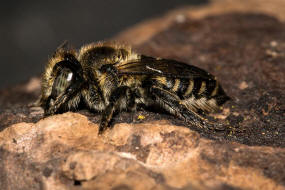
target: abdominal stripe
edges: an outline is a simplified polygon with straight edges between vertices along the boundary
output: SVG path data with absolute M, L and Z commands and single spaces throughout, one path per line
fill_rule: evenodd
M 202 84 L 202 80 L 200 79 L 195 79 L 194 82 L 194 86 L 192 92 L 193 95 L 197 98 L 198 98 L 199 92 Z
M 194 81 L 192 79 L 188 79 L 188 83 L 187 88 L 184 94 L 184 97 L 189 97 L 192 93 L 194 85 Z

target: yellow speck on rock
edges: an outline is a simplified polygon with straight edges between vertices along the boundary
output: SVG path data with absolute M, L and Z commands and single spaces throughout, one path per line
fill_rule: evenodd
M 144 117 L 146 116 L 140 115 L 139 114 L 138 119 L 142 120 L 146 118 Z

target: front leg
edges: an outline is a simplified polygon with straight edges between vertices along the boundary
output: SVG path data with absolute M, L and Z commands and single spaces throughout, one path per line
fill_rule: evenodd
M 63 106 L 67 104 L 69 100 L 77 94 L 79 93 L 82 88 L 84 83 L 81 80 L 77 80 L 68 87 L 65 92 L 61 94 L 54 100 L 51 99 L 47 102 L 49 103 L 45 108 L 45 114 L 43 115 L 47 116 L 56 114 Z M 51 102 L 52 101 L 54 102 Z
M 109 100 L 109 104 L 105 109 L 102 114 L 101 120 L 99 128 L 99 134 L 102 134 L 110 125 L 110 121 L 112 120 L 113 116 L 113 115 L 116 111 L 121 110 L 127 109 L 132 110 L 135 106 L 135 96 L 134 94 L 129 87 L 125 86 L 120 86 L 122 87 L 119 87 L 112 92 Z
M 45 117 L 56 114 L 59 110 L 67 101 L 69 94 L 67 93 L 68 94 L 63 94 L 57 97 L 56 100 L 52 100 L 52 98 L 49 102 L 51 103 L 49 103 L 49 107 L 45 109 L 44 117 L 45 115 Z

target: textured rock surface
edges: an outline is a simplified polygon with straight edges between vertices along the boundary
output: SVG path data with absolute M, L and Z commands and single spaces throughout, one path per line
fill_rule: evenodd
M 24 84 L 0 92 L 0 189 L 112 189 L 116 190 L 131 189 L 273 189 L 285 189 L 285 125 L 284 121 L 285 111 L 285 66 L 285 26 L 283 22 L 285 15 L 281 10 L 283 2 L 276 0 L 269 10 L 266 1 L 240 1 L 234 4 L 229 0 L 202 8 L 178 10 L 163 17 L 142 24 L 121 34 L 116 38 L 133 44 L 137 51 L 150 55 L 181 60 L 203 68 L 217 76 L 226 90 L 233 100 L 225 105 L 223 112 L 211 116 L 231 126 L 222 132 L 204 131 L 194 131 L 192 127 L 186 128 L 184 123 L 168 115 L 141 111 L 135 114 L 145 116 L 144 120 L 137 119 L 132 124 L 129 113 L 119 114 L 115 119 L 115 125 L 102 136 L 97 137 L 99 116 L 92 114 L 85 110 L 75 113 L 67 113 L 42 119 L 42 110 L 38 108 L 28 108 L 28 104 L 36 100 L 39 92 L 39 78 L 34 78 Z M 275 16 L 275 17 L 260 14 L 261 12 Z
M 1 169 L 6 172 L 1 181 L 2 185 L 15 189 L 39 189 L 44 187 L 48 189 L 70 189 L 79 186 L 83 188 L 92 189 L 109 187 L 115 189 L 170 189 L 186 187 L 190 189 L 204 189 L 208 187 L 222 189 L 238 187 L 244 189 L 281 189 L 285 179 L 285 149 L 265 147 L 251 147 L 234 143 L 218 142 L 201 138 L 199 134 L 183 127 L 172 126 L 168 121 L 160 121 L 137 124 L 117 124 L 113 129 L 108 131 L 101 137 L 97 137 L 98 126 L 80 114 L 74 113 L 66 113 L 42 120 L 35 124 L 29 123 L 21 123 L 10 126 L 0 133 L 1 144 Z M 17 183 L 12 181 L 17 175 Z M 20 171 L 23 175 L 19 176 Z

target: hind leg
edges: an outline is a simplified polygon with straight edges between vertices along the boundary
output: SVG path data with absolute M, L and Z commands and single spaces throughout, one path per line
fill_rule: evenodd
M 173 115 L 178 117 L 183 120 L 197 127 L 202 128 L 210 129 L 223 130 L 222 126 L 218 124 L 211 123 L 204 118 L 199 115 L 195 112 L 187 108 L 185 105 L 180 103 L 180 98 L 176 95 L 175 94 L 163 89 L 159 87 L 152 87 L 150 91 L 150 92 L 155 98 L 155 102 L 159 104 L 161 108 Z

